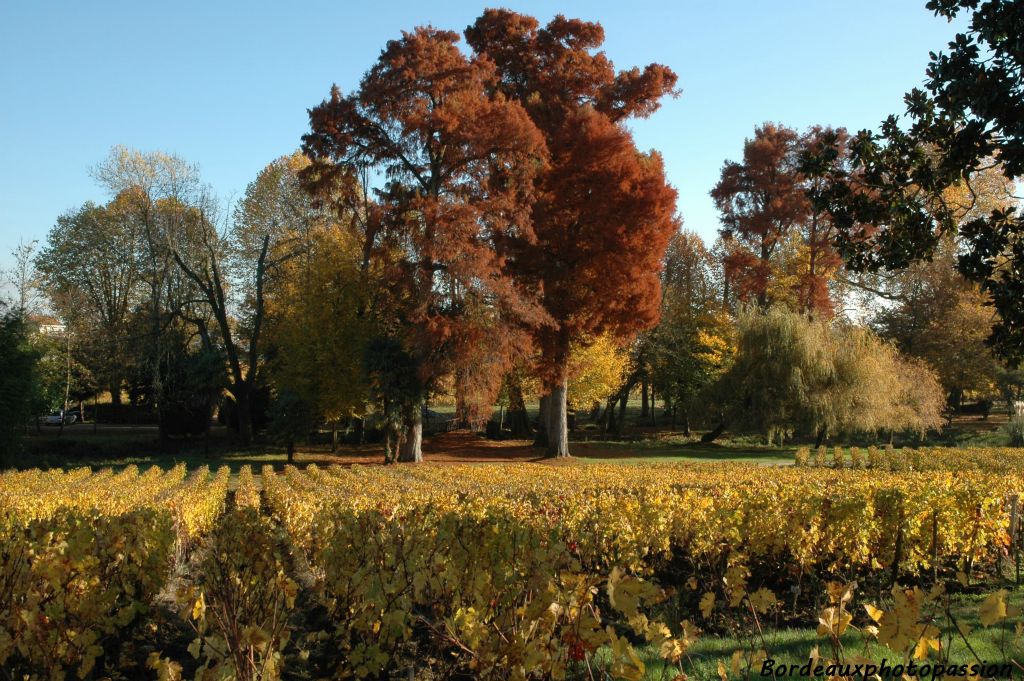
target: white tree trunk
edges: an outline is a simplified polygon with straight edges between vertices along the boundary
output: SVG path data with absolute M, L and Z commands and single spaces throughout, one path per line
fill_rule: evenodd
M 418 463 L 423 461 L 422 448 L 422 430 L 423 426 L 422 417 L 422 409 L 418 404 L 412 414 L 409 421 L 406 425 L 406 432 L 401 447 L 399 457 L 399 462 L 405 462 Z
M 564 380 L 552 388 L 548 403 L 547 442 L 546 456 L 551 457 L 569 457 L 568 438 L 568 428 L 566 394 L 566 382 Z

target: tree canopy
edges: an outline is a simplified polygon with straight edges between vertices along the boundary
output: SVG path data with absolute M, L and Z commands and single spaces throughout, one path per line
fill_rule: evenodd
M 830 212 L 837 225 L 837 244 L 849 268 L 870 271 L 904 268 L 916 259 L 931 257 L 944 234 L 957 233 L 965 246 L 957 258 L 960 271 L 989 294 L 998 316 L 988 340 L 1008 359 L 1018 363 L 1024 356 L 1024 274 L 1020 264 L 1024 256 L 1024 218 L 1018 205 L 999 206 L 963 221 L 957 206 L 942 195 L 950 188 L 963 184 L 973 196 L 978 194 L 974 184 L 994 167 L 1010 182 L 1024 173 L 1024 52 L 1019 48 L 1024 9 L 1014 0 L 929 0 L 926 7 L 949 20 L 968 13 L 970 26 L 949 43 L 947 52 L 932 52 L 923 89 L 916 88 L 905 96 L 906 118 L 888 117 L 877 132 L 862 130 L 846 144 L 836 136 L 811 159 L 817 173 L 828 180 L 828 189 L 818 196 L 819 205 Z M 834 161 L 848 153 L 852 162 L 850 168 Z

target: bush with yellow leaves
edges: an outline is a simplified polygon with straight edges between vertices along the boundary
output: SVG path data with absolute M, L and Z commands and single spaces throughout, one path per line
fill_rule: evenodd
M 937 564 L 992 565 L 1008 544 L 1010 498 L 1024 486 L 1020 475 L 966 471 L 890 472 L 778 467 L 767 477 L 762 465 L 719 464 L 593 465 L 553 469 L 525 464 L 510 465 L 286 470 L 283 475 L 264 472 L 267 503 L 321 578 L 335 623 L 338 647 L 346 653 L 340 672 L 365 677 L 396 670 L 422 646 L 467 672 L 486 679 L 569 673 L 573 663 L 595 664 L 597 647 L 619 651 L 623 666 L 631 659 L 620 637 L 630 627 L 642 640 L 663 635 L 667 653 L 687 639 L 682 629 L 658 633 L 653 611 L 621 613 L 598 598 L 616 572 L 652 585 L 655 577 L 676 590 L 690 577 L 693 602 L 680 597 L 681 607 L 713 611 L 718 598 L 757 617 L 778 601 L 763 585 L 746 586 L 751 569 L 784 581 L 787 575 L 889 575 L 918 573 Z M 683 566 L 684 573 L 663 571 L 669 563 Z
M 250 505 L 234 509 L 222 518 L 208 537 L 205 554 L 199 565 L 195 583 L 181 589 L 177 596 L 183 615 L 195 629 L 197 636 L 187 651 L 204 664 L 195 678 L 212 681 L 230 678 L 240 681 L 269 681 L 280 677 L 283 650 L 290 638 L 288 619 L 295 606 L 298 585 L 286 575 L 286 557 L 274 523 Z
M 26 471 L 0 475 L 0 601 L 0 668 L 20 679 L 88 678 L 101 657 L 117 648 L 125 633 L 144 616 L 171 572 L 177 541 L 205 528 L 210 515 L 218 513 L 226 488 L 226 472 L 211 481 L 206 471 L 183 483 L 186 468 L 178 466 L 166 473 L 155 467 L 141 474 L 133 465 L 114 475 L 111 471 Z

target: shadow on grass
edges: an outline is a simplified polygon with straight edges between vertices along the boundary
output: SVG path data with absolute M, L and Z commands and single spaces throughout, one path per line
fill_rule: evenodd
M 572 443 L 571 448 L 575 456 L 588 459 L 603 460 L 630 460 L 729 461 L 754 461 L 768 463 L 789 463 L 793 461 L 795 447 L 736 446 L 725 444 L 690 442 L 679 443 L 668 440 L 651 440 L 634 442 L 580 442 Z

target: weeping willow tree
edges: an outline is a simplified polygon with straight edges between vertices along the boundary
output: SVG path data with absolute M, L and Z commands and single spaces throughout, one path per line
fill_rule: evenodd
M 777 306 L 766 310 L 752 309 L 741 312 L 738 321 L 738 344 L 735 362 L 718 386 L 719 398 L 727 404 L 732 424 L 765 433 L 771 443 L 799 432 L 816 436 L 819 444 L 828 436 L 840 432 L 914 431 L 921 434 L 941 425 L 943 393 L 935 374 L 927 366 L 901 357 L 894 347 L 882 341 L 865 328 L 826 323 Z

